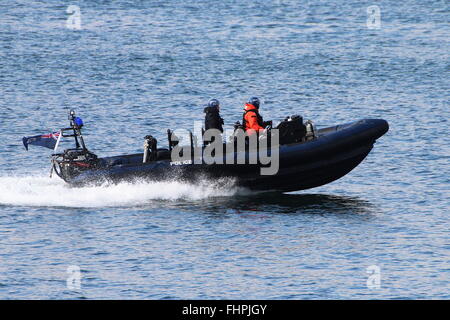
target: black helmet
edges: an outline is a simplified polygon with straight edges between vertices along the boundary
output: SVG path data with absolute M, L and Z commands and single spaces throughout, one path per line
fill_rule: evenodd
M 248 101 L 249 104 L 251 104 L 257 108 L 259 108 L 260 104 L 260 101 L 258 97 L 251 97 Z
M 219 100 L 215 99 L 211 99 L 208 103 L 208 107 L 212 107 L 217 108 L 221 105 L 220 104 Z

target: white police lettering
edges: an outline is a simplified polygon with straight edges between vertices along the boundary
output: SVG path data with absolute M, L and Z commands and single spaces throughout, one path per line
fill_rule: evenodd
M 258 314 L 264 315 L 267 305 L 227 305 L 226 311 L 227 315 L 244 315 L 248 316 L 255 315 L 260 315 Z
M 175 165 L 179 165 L 192 164 L 192 160 L 184 160 L 182 161 L 176 161 L 170 162 L 170 164 L 171 166 Z

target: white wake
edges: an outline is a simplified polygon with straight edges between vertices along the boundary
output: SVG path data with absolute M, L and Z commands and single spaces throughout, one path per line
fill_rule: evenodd
M 58 207 L 98 207 L 121 206 L 137 206 L 146 204 L 153 200 L 163 200 L 172 201 L 185 199 L 190 200 L 198 200 L 213 197 L 232 196 L 238 191 L 233 185 L 233 181 L 222 180 L 213 182 L 204 181 L 199 184 L 191 184 L 177 181 L 124 183 L 80 188 L 72 188 L 58 178 L 52 178 L 41 176 L 0 176 L 0 205 L 35 206 Z

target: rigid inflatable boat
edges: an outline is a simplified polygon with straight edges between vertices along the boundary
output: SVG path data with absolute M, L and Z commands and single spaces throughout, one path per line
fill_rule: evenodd
M 76 148 L 52 155 L 53 171 L 66 182 L 74 186 L 83 186 L 92 184 L 115 183 L 126 181 L 143 181 L 180 180 L 194 183 L 201 180 L 209 179 L 216 181 L 221 178 L 232 178 L 236 185 L 253 190 L 287 192 L 307 189 L 321 186 L 343 177 L 364 160 L 372 149 L 376 140 L 385 134 L 389 128 L 387 121 L 380 119 L 365 119 L 349 123 L 318 129 L 310 121 L 304 122 L 300 116 L 293 116 L 285 119 L 274 129 L 278 129 L 278 143 L 274 145 L 267 145 L 267 154 L 277 155 L 277 173 L 266 175 L 260 170 L 268 165 L 258 162 L 251 162 L 252 149 L 248 147 L 227 153 L 227 144 L 236 143 L 232 141 L 223 144 L 224 157 L 235 161 L 215 161 L 217 163 L 209 163 L 203 159 L 203 152 L 209 146 L 205 143 L 197 144 L 190 135 L 190 145 L 181 148 L 184 152 L 189 151 L 189 159 L 181 161 L 173 160 L 174 148 L 178 147 L 171 139 L 171 133 L 168 129 L 169 148 L 156 148 L 156 140 L 153 146 L 148 136 L 142 153 L 100 158 L 86 148 L 79 128 L 72 120 L 70 128 L 61 129 L 62 137 L 74 137 L 76 141 Z M 243 162 L 236 161 L 240 157 Z

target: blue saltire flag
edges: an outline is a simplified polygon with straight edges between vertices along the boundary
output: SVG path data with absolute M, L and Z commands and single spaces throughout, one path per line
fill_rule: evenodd
M 32 145 L 41 146 L 51 149 L 54 149 L 55 147 L 60 134 L 60 132 L 54 132 L 52 133 L 43 135 L 39 135 L 30 137 L 23 137 L 23 143 L 27 151 L 28 151 L 28 145 Z

